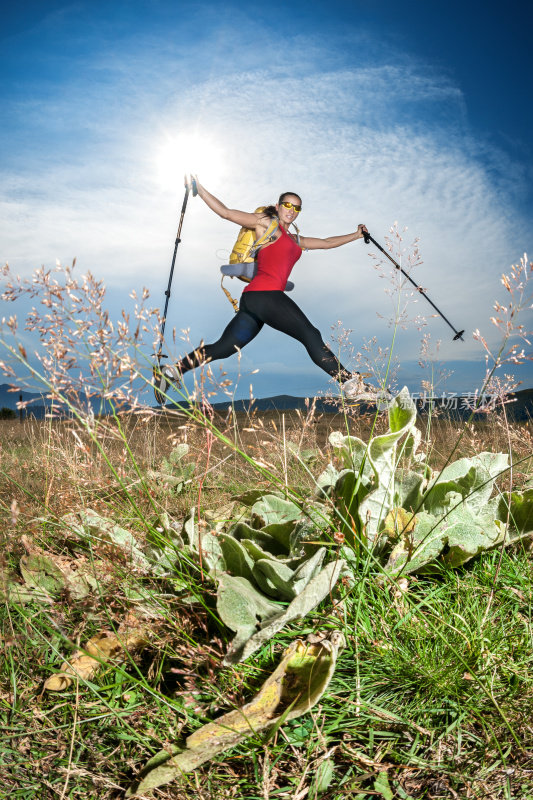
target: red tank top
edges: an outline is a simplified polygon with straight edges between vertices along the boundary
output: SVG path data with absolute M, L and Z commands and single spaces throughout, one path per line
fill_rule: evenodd
M 243 291 L 284 291 L 289 276 L 295 263 L 303 253 L 301 248 L 280 225 L 281 236 L 272 244 L 260 250 L 257 257 L 257 274 Z

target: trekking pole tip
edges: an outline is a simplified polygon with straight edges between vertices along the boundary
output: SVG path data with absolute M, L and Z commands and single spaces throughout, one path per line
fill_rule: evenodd
M 464 342 L 463 335 L 465 331 L 464 330 L 460 330 L 462 331 L 457 332 L 455 336 L 453 337 L 453 341 L 459 340 L 459 339 Z

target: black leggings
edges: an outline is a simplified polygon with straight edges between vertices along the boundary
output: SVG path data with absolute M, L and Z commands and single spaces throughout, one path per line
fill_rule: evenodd
M 331 376 L 344 381 L 350 377 L 350 372 L 343 366 L 323 340 L 319 330 L 315 328 L 297 305 L 282 291 L 249 291 L 242 294 L 240 301 L 239 311 L 227 326 L 216 343 L 201 346 L 187 355 L 177 363 L 176 367 L 182 374 L 206 362 L 226 358 L 234 354 L 237 348 L 242 348 L 255 338 L 265 324 L 294 338 L 303 344 L 314 363 Z

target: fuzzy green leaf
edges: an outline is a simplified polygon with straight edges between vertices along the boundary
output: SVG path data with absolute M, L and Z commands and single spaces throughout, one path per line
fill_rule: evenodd
M 411 428 L 416 420 L 416 406 L 411 396 L 407 387 L 403 387 L 399 394 L 393 399 L 388 408 L 389 428 L 391 433 L 401 433 Z
M 217 596 L 217 609 L 220 616 L 225 625 L 236 633 L 231 649 L 240 649 L 262 625 L 283 612 L 283 607 L 270 601 L 245 578 L 224 574 L 219 577 Z
M 249 539 L 242 539 L 240 543 L 246 550 L 253 562 L 255 562 L 261 559 L 265 559 L 272 558 L 272 553 L 266 550 L 259 546 L 256 542 Z
M 189 545 L 194 553 L 199 557 L 201 548 L 201 552 L 202 562 L 213 577 L 214 577 L 226 568 L 221 546 L 219 541 L 219 537 L 205 530 L 201 531 L 196 523 L 194 509 L 188 518 L 184 521 L 182 534 L 184 539 Z
M 148 763 L 132 786 L 126 791 L 126 797 L 141 795 L 191 771 L 220 753 L 227 751 L 242 741 L 265 730 L 272 733 L 284 722 L 294 719 L 310 710 L 323 695 L 329 684 L 333 675 L 338 654 L 345 645 L 344 636 L 338 631 L 333 631 L 329 636 L 318 641 L 304 642 L 298 639 L 286 650 L 278 667 L 267 679 L 255 697 L 241 708 L 229 712 L 193 732 L 181 746 L 173 745 L 155 755 Z
M 178 443 L 172 450 L 168 459 L 170 463 L 175 465 L 183 459 L 189 453 L 190 449 L 189 445 L 186 443 Z
M 329 442 L 343 461 L 345 468 L 350 469 L 358 474 L 361 473 L 363 483 L 368 486 L 371 482 L 373 477 L 373 470 L 367 457 L 368 445 L 357 437 L 349 435 L 345 435 L 339 432 L 332 432 L 329 437 Z
M 274 559 L 263 559 L 256 561 L 253 571 L 254 578 L 259 587 L 268 595 L 284 600 L 291 600 L 303 591 L 310 581 L 319 571 L 326 553 L 326 548 L 320 548 L 312 556 L 296 560 L 300 562 L 297 568 L 293 568 L 291 563 L 281 562 Z
M 358 511 L 358 526 L 361 530 L 364 541 L 373 546 L 378 539 L 378 531 L 382 526 L 387 515 L 394 506 L 394 499 L 393 494 L 387 487 L 379 486 L 367 495 L 359 506 Z
M 310 557 L 305 559 L 301 565 L 294 571 L 291 582 L 295 595 L 300 594 L 311 580 L 320 570 L 326 554 L 326 548 L 320 548 Z
M 446 532 L 447 543 L 449 548 L 441 558 L 444 563 L 452 567 L 460 566 L 484 550 L 490 549 L 500 543 L 503 539 L 503 532 L 494 520 L 494 515 L 486 517 L 475 515 L 464 502 L 449 514 L 447 520 L 449 526 Z
M 506 522 L 508 515 L 511 526 L 517 533 L 524 535 L 533 534 L 533 488 L 528 488 L 522 492 L 512 492 L 509 499 L 509 494 L 505 493 L 499 498 L 498 511 L 498 517 L 502 522 Z
M 354 469 L 354 461 L 358 459 L 360 464 L 366 453 L 367 446 L 362 440 L 355 436 L 347 435 L 339 431 L 332 431 L 328 438 L 329 442 L 336 452 L 339 457 L 342 458 L 345 467 Z
M 63 590 L 66 586 L 66 578 L 63 572 L 51 558 L 41 553 L 32 553 L 21 557 L 20 564 L 20 570 L 23 578 L 27 586 L 42 590 L 50 594 L 57 594 Z
M 74 600 L 81 600 L 92 594 L 98 588 L 98 582 L 94 576 L 94 575 L 78 570 L 78 571 L 66 574 L 66 588 L 70 597 Z
M 254 542 L 257 546 L 271 554 L 277 556 L 286 556 L 288 553 L 288 548 L 282 544 L 272 535 L 264 531 L 252 527 L 245 522 L 239 522 L 229 531 L 229 535 L 240 541 L 246 539 Z
M 261 625 L 260 629 L 245 641 L 240 636 L 238 641 L 234 641 L 224 660 L 226 664 L 235 663 L 245 660 L 263 644 L 273 637 L 278 631 L 295 619 L 303 618 L 322 601 L 325 597 L 329 595 L 337 581 L 346 562 L 342 559 L 330 563 L 317 575 L 313 578 L 302 592 L 284 609 Z
M 133 562 L 139 567 L 149 571 L 151 566 L 150 562 L 140 548 L 134 535 L 129 531 L 121 527 L 110 520 L 101 516 L 92 509 L 87 509 L 74 514 L 70 514 L 63 518 L 63 522 L 75 533 L 83 538 L 89 538 L 91 542 L 102 542 L 116 546 L 120 550 Z
M 414 510 L 419 508 L 422 502 L 424 482 L 425 482 L 424 476 L 410 470 L 404 471 L 397 470 L 395 481 L 394 502 L 394 507 L 401 507 L 408 510 Z
M 295 519 L 281 523 L 273 523 L 265 526 L 262 530 L 262 532 L 266 533 L 274 538 L 281 547 L 288 553 L 290 549 L 291 536 L 295 528 L 296 523 Z
M 445 467 L 439 475 L 433 480 L 429 484 L 424 503 L 424 508 L 434 514 L 443 515 L 449 510 L 450 504 L 449 492 L 459 492 L 473 511 L 482 512 L 492 493 L 495 478 L 508 468 L 508 458 L 507 454 L 483 452 L 471 458 L 462 458 Z
M 389 405 L 389 420 L 390 428 L 389 432 L 373 438 L 370 442 L 368 450 L 368 456 L 373 469 L 378 485 L 362 502 L 359 515 L 361 524 L 365 530 L 367 539 L 371 542 L 375 540 L 382 522 L 394 504 L 395 484 L 396 454 L 397 445 L 401 438 L 408 434 L 416 422 L 416 407 L 410 396 L 409 392 L 405 386 Z
M 260 500 L 261 498 L 271 493 L 263 489 L 252 489 L 237 495 L 232 495 L 231 500 L 240 502 L 242 505 L 250 507 Z
M 422 440 L 422 435 L 420 430 L 414 426 L 410 428 L 403 449 L 403 454 L 406 459 L 411 459 L 419 463 L 425 461 L 425 453 L 419 453 L 417 452 Z
M 31 602 L 37 602 L 50 605 L 55 602 L 49 593 L 43 589 L 28 585 L 23 585 L 19 583 L 15 574 L 7 571 L 3 571 L 0 567 L 0 601 L 10 604 L 24 605 Z
M 319 497 L 328 496 L 331 494 L 340 474 L 340 473 L 330 462 L 325 469 L 316 480 L 315 494 Z
M 252 506 L 252 518 L 254 522 L 258 522 L 257 527 L 262 528 L 273 525 L 283 525 L 286 523 L 296 521 L 301 515 L 301 509 L 294 503 L 272 494 L 263 497 Z
M 289 567 L 281 562 L 270 559 L 262 559 L 255 562 L 253 569 L 253 576 L 257 584 L 263 592 L 272 597 L 276 597 L 282 600 L 290 601 L 297 595 L 292 584 L 293 570 Z
M 505 527 L 495 518 L 496 501 L 488 504 L 484 515 L 476 515 L 462 499 L 458 492 L 450 492 L 453 504 L 458 504 L 443 519 L 423 511 L 416 515 L 414 529 L 409 533 L 405 533 L 393 550 L 385 566 L 386 571 L 390 574 L 409 573 L 421 571 L 431 571 L 431 564 L 438 561 L 451 567 L 457 567 L 465 563 L 483 551 L 493 548 L 504 541 Z
M 236 576 L 240 576 L 251 581 L 254 562 L 244 545 L 229 534 L 219 534 L 217 539 L 220 546 L 227 571 Z
M 298 444 L 287 440 L 286 444 L 287 450 L 301 462 L 308 466 L 312 466 L 318 459 L 320 452 L 316 448 L 310 449 L 301 449 Z
M 338 511 L 334 524 L 340 527 L 342 531 L 347 537 L 350 544 L 354 546 L 361 533 L 359 510 L 361 503 L 368 494 L 368 489 L 356 472 L 351 470 L 345 470 L 340 476 L 335 487 L 335 493 L 336 507 Z
M 437 559 L 444 548 L 445 543 L 441 529 L 442 523 L 434 516 L 423 511 L 416 515 L 416 523 L 413 531 L 404 533 L 392 551 L 385 566 L 385 570 L 388 574 L 395 575 L 416 572 Z
M 323 513 L 319 515 L 315 513 L 312 519 L 302 519 L 297 522 L 290 536 L 289 543 L 290 553 L 298 557 L 307 557 L 314 553 L 317 547 L 317 543 L 322 537 L 323 529 L 329 524 L 323 517 Z

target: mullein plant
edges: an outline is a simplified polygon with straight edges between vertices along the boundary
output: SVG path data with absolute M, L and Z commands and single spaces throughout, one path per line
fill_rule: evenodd
M 349 434 L 333 433 L 329 440 L 343 468 L 331 464 L 317 477 L 315 497 L 301 497 L 259 462 L 254 465 L 273 487 L 239 498 L 249 511 L 206 532 L 198 524 L 198 508 L 184 520 L 172 520 L 164 527 L 168 538 L 145 550 L 131 541 L 127 547 L 138 553 L 145 568 L 160 574 L 180 570 L 180 561 L 199 564 L 202 580 L 205 572 L 216 588 L 218 616 L 235 635 L 225 658 L 228 663 L 245 659 L 293 620 L 304 617 L 331 594 L 338 579 L 356 580 L 361 559 L 373 563 L 375 571 L 396 580 L 403 574 L 435 570 L 441 565 L 460 566 L 482 551 L 510 543 L 533 533 L 533 488 L 516 491 L 511 484 L 506 491 L 497 488 L 499 478 L 510 473 L 512 465 L 507 454 L 480 453 L 473 458 L 453 460 L 458 441 L 440 473 L 431 469 L 420 446 L 415 404 L 405 387 L 388 406 L 388 430 L 365 441 Z M 24 367 L 33 380 L 42 380 L 50 397 L 63 403 L 99 444 L 94 414 L 75 405 L 78 398 L 97 393 L 110 403 L 139 408 L 134 386 L 143 377 L 137 354 L 144 334 L 153 332 L 157 315 L 146 308 L 147 292 L 135 308 L 133 334 L 128 316 L 113 324 L 103 306 L 105 288 L 90 275 L 75 279 L 73 267 L 63 270 L 63 282 L 42 268 L 28 282 L 13 278 L 6 266 L 3 300 L 38 299 L 45 311 L 31 310 L 26 321 L 26 330 L 39 336 L 43 351 L 34 356 L 40 367 L 31 366 L 13 316 L 5 323 L 13 336 L 13 344 L 1 339 L 9 358 L 0 365 L 13 379 Z M 497 302 L 494 322 L 503 332 L 503 343 L 494 355 L 479 332 L 474 333 L 493 361 L 480 396 L 495 382 L 497 370 L 507 363 L 517 364 L 528 357 L 524 347 L 530 336 L 517 317 L 532 303 L 528 291 L 532 269 L 525 259 L 501 280 L 510 296 L 506 306 Z M 161 474 L 138 477 L 150 497 L 150 481 L 176 477 L 179 488 L 192 479 L 194 469 L 186 463 L 184 447 L 169 458 Z M 211 416 L 192 408 L 185 412 L 205 426 L 207 432 L 237 449 L 214 425 Z M 134 498 L 125 491 L 133 510 L 142 517 Z M 253 459 L 239 451 L 253 465 Z
M 247 733 L 240 722 L 244 713 L 272 736 L 289 717 L 305 713 L 326 689 L 345 639 L 301 641 L 290 631 L 291 643 L 279 666 L 252 701 L 218 718 L 178 744 L 170 733 L 179 705 L 154 689 L 153 675 L 144 676 L 131 655 L 149 641 L 157 619 L 195 602 L 207 618 L 231 631 L 226 665 L 249 659 L 268 641 L 288 639 L 280 633 L 296 620 L 314 615 L 307 625 L 315 630 L 321 617 L 329 629 L 343 619 L 350 593 L 365 600 L 385 582 L 395 587 L 394 604 L 409 605 L 406 576 L 460 566 L 487 549 L 501 547 L 533 534 L 533 485 L 515 488 L 512 469 L 520 465 L 508 454 L 481 452 L 470 458 L 455 457 L 463 434 L 459 434 L 441 471 L 432 470 L 418 430 L 416 407 L 406 388 L 397 393 L 387 410 L 387 430 L 361 439 L 346 432 L 334 432 L 328 441 L 336 458 L 316 475 L 314 462 L 296 448 L 302 469 L 316 476 L 313 490 L 302 491 L 231 441 L 198 406 L 184 406 L 183 413 L 247 462 L 257 479 L 254 489 L 235 496 L 233 514 L 207 527 L 200 518 L 200 501 L 185 515 L 162 514 L 154 495 L 169 493 L 188 496 L 191 485 L 202 488 L 186 447 L 178 446 L 156 472 L 144 474 L 136 464 L 121 426 L 120 407 L 151 417 L 157 413 L 139 402 L 137 389 L 151 372 L 145 339 L 157 335 L 158 313 L 147 308 L 145 291 L 130 316 L 113 323 L 104 307 L 105 288 L 91 276 L 76 277 L 72 267 L 55 273 L 39 270 L 27 282 L 13 278 L 6 266 L 4 301 L 37 301 L 21 334 L 14 315 L 3 322 L 0 339 L 5 354 L 0 367 L 13 384 L 31 381 L 78 423 L 80 449 L 90 441 L 109 466 L 110 482 L 123 505 L 117 522 L 91 508 L 76 508 L 50 526 L 71 553 L 109 553 L 112 560 L 128 566 L 123 572 L 122 623 L 111 636 L 98 632 L 68 662 L 59 656 L 55 627 L 45 634 L 61 667 L 46 688 L 60 690 L 76 681 L 76 705 L 86 689 L 101 697 L 95 671 L 112 663 L 115 677 L 127 674 L 116 660 L 126 662 L 155 708 L 167 725 L 162 739 L 173 743 L 148 764 L 142 778 L 146 787 L 161 785 L 239 742 Z M 67 569 L 41 550 L 18 559 L 17 572 L 0 574 L 3 598 L 12 605 L 47 604 L 46 614 L 28 613 L 26 619 L 51 618 L 54 605 L 65 594 L 77 612 L 92 595 L 102 600 L 106 569 Z M 531 335 L 520 322 L 522 311 L 531 308 L 532 265 L 525 260 L 502 280 L 509 297 L 507 303 L 497 304 L 493 321 L 503 333 L 503 345 L 493 353 L 483 336 L 475 334 L 487 353 L 487 378 L 473 407 L 479 410 L 503 367 L 525 361 Z M 136 476 L 136 492 L 106 450 L 103 424 L 85 398 L 102 398 L 102 409 L 110 407 L 117 434 Z M 451 630 L 425 614 L 422 605 L 416 613 L 442 642 Z M 149 746 L 128 721 L 128 709 L 119 722 L 140 749 Z M 360 705 L 358 662 L 350 661 L 349 681 L 357 687 L 356 710 Z M 358 647 L 351 617 L 345 623 L 346 640 Z M 74 634 L 61 616 L 61 642 Z M 453 662 L 471 670 L 454 644 Z M 144 493 L 153 521 L 138 503 L 140 491 Z M 376 778 L 373 789 L 384 795 L 390 788 Z M 493 698 L 492 671 L 490 688 L 478 681 L 489 701 Z M 505 408 L 505 382 L 501 382 L 498 406 Z M 380 759 L 364 760 L 355 752 L 357 763 L 374 766 Z M 386 620 L 387 607 L 375 615 L 379 626 Z M 36 337 L 41 346 L 37 354 L 27 354 Z M 187 642 L 186 656 L 199 642 Z M 321 602 L 327 618 L 314 611 Z M 132 631 L 130 614 L 140 622 Z M 353 705 L 346 712 L 353 723 Z M 11 675 L 19 675 L 13 662 Z

